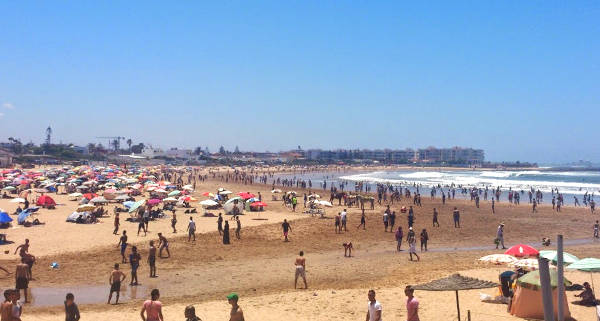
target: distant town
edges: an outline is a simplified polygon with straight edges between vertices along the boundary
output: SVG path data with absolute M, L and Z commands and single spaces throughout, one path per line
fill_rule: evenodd
M 420 149 L 335 149 L 331 150 L 317 149 L 303 149 L 299 146 L 292 150 L 273 152 L 240 151 L 237 145 L 232 152 L 221 146 L 217 151 L 211 152 L 206 146 L 193 149 L 172 148 L 166 149 L 154 147 L 150 144 L 140 143 L 135 144 L 129 139 L 112 138 L 107 141 L 107 145 L 90 143 L 84 146 L 79 146 L 72 144 L 53 144 L 50 140 L 38 145 L 31 143 L 24 144 L 18 139 L 10 137 L 8 142 L 0 142 L 0 166 L 9 167 L 15 164 L 27 165 L 100 162 L 151 164 L 199 165 L 208 164 L 324 164 L 399 164 L 430 166 L 484 167 L 535 167 L 536 164 L 515 162 L 493 163 L 485 161 L 485 152 L 481 149 L 460 147 L 444 148 L 429 147 Z

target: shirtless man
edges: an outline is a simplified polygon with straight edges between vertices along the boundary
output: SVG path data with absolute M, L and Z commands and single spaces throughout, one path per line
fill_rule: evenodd
M 110 291 L 107 304 L 110 304 L 112 297 L 113 292 L 116 292 L 116 298 L 115 305 L 119 303 L 118 302 L 120 294 L 120 290 L 121 282 L 122 282 L 126 279 L 126 275 L 121 271 L 119 269 L 119 265 L 117 262 L 114 266 L 114 270 L 111 272 L 109 280 L 110 287 Z
M 159 241 L 158 248 L 159 246 L 159 257 L 162 258 L 163 258 L 162 253 L 163 249 L 165 249 L 167 253 L 167 258 L 169 258 L 170 257 L 169 244 L 167 240 L 162 234 L 163 233 L 158 233 Z
M 295 263 L 295 290 L 297 287 L 297 282 L 299 277 L 302 277 L 304 282 L 305 288 L 306 290 L 307 288 L 306 274 L 305 267 L 305 262 L 304 253 L 305 252 L 301 251 L 299 253 L 299 257 L 296 258 Z
M 150 247 L 149 250 L 148 261 L 150 268 L 150 278 L 156 278 L 156 247 L 154 246 L 154 242 L 153 240 L 149 242 Z
M 120 225 L 119 214 L 119 212 L 117 212 L 115 213 L 114 224 L 114 229 L 113 234 L 116 235 L 118 234 L 118 230 Z
M 231 293 L 231 294 L 227 296 L 228 302 L 232 307 L 230 313 L 230 317 L 229 321 L 245 321 L 242 309 L 241 308 L 238 304 L 239 296 L 235 293 Z
M 125 253 L 127 246 L 127 242 L 128 238 L 126 234 L 126 230 L 123 230 L 123 233 L 117 246 L 118 247 L 120 246 L 121 253 L 122 259 L 122 263 L 126 263 L 126 258 Z
M 26 239 L 24 244 L 19 245 L 15 250 L 15 254 L 19 251 L 19 256 L 23 259 L 25 259 L 24 264 L 25 262 L 28 266 L 29 270 L 29 280 L 32 280 L 32 267 L 35 261 L 35 256 L 32 255 L 28 252 L 30 244 L 29 243 L 29 239 Z
M 26 258 L 22 257 L 21 259 L 21 263 L 16 266 L 15 280 L 16 282 L 16 290 L 18 293 L 22 289 L 24 292 L 25 303 L 29 302 L 28 301 L 28 296 L 27 292 L 29 280 L 31 280 L 31 277 L 29 267 L 26 263 Z

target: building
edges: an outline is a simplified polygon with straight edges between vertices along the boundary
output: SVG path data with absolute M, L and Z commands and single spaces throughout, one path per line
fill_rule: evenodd
M 5 168 L 12 167 L 13 163 L 13 160 L 15 156 L 15 154 L 4 149 L 0 149 L 0 168 Z

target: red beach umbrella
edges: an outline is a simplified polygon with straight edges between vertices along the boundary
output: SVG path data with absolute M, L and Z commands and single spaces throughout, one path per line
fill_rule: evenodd
M 535 257 L 539 256 L 539 251 L 532 247 L 528 245 L 524 244 L 518 244 L 508 249 L 504 254 L 513 255 L 511 256 L 520 257 Z

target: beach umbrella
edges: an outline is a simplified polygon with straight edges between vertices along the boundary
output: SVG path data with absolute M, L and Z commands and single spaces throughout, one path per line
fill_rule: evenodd
M 1 224 L 5 224 L 13 221 L 13 219 L 7 214 L 9 213 L 4 212 L 0 212 L 0 222 Z
M 190 191 L 193 191 L 194 189 L 192 185 L 186 185 L 182 187 L 182 189 Z
M 222 195 L 227 195 L 232 194 L 232 192 L 227 190 L 222 190 L 224 191 L 220 191 L 219 194 Z
M 23 224 L 27 218 L 28 217 L 30 216 L 32 212 L 31 211 L 23 210 L 23 211 L 19 213 L 18 218 L 18 224 Z
M 133 201 L 125 201 L 124 203 L 123 201 L 123 206 L 126 206 L 124 207 L 129 208 L 135 204 L 135 202 Z
M 508 249 L 504 254 L 513 255 L 511 256 L 520 257 L 536 257 L 540 254 L 539 253 L 536 249 L 528 245 L 524 244 L 518 244 Z
M 13 203 L 24 203 L 25 201 L 25 199 L 21 198 L 14 198 L 10 201 L 8 202 Z
M 204 200 L 198 203 L 200 204 L 200 205 L 208 207 L 213 206 L 215 206 L 219 204 L 219 203 L 216 202 L 212 200 Z
M 7 191 L 11 191 L 17 189 L 13 186 L 7 186 L 2 189 L 2 190 Z
M 334 206 L 328 201 L 322 200 L 314 202 L 321 205 L 323 206 L 330 207 Z
M 252 207 L 264 207 L 268 206 L 267 204 L 261 201 L 257 201 L 259 202 L 254 202 L 249 205 Z
M 153 206 L 158 204 L 162 201 L 159 199 L 150 199 L 148 202 L 149 205 Z
M 210 192 L 205 192 L 201 194 L 204 196 L 207 197 L 214 197 L 214 194 Z
M 241 192 L 237 194 L 244 199 L 249 199 L 255 197 L 255 195 L 251 193 L 245 192 Z
M 557 262 L 557 251 L 551 250 L 547 250 L 545 251 L 540 251 L 540 256 L 547 259 L 552 262 L 555 263 Z M 564 264 L 571 264 L 576 262 L 580 260 L 575 256 L 569 253 L 565 252 L 563 252 L 563 260 Z
M 238 201 L 236 202 L 241 202 L 243 201 L 241 197 L 234 197 L 230 199 L 224 204 L 236 203 L 234 202 Z
M 274 189 L 270 192 L 273 193 L 282 193 L 282 190 L 278 189 Z
M 85 212 L 94 210 L 96 207 L 94 205 L 90 204 L 85 204 L 80 206 L 75 210 L 78 212 Z
M 169 197 L 162 200 L 164 202 L 176 202 L 177 200 L 178 199 L 171 197 Z
M 168 194 L 169 197 L 176 196 L 180 195 L 182 193 L 178 190 L 174 190 L 176 191 L 173 191 L 169 193 Z
M 85 193 L 87 194 L 83 194 L 83 197 L 89 200 L 90 200 L 98 196 L 97 194 L 93 193 Z
M 141 200 L 136 202 L 128 209 L 129 213 L 131 213 L 135 211 L 141 206 L 143 206 L 146 202 L 146 200 Z
M 496 283 L 478 279 L 466 277 L 459 274 L 453 274 L 453 275 L 427 283 L 418 285 L 413 287 L 415 290 L 436 291 L 455 291 L 458 317 L 460 321 L 460 309 L 458 291 L 463 290 L 481 289 L 488 288 L 493 288 L 499 286 Z
M 525 288 L 536 290 L 540 290 L 541 286 L 540 275 L 539 270 L 530 272 L 522 276 L 517 280 L 517 284 Z M 556 270 L 553 269 L 549 270 L 551 286 L 553 288 L 557 287 L 558 283 L 558 274 Z M 572 283 L 564 277 L 564 285 L 569 287 Z
M 584 258 L 567 266 L 566 268 L 572 270 L 577 270 L 589 272 L 600 272 L 600 259 L 592 258 Z
M 511 266 L 522 268 L 528 271 L 534 271 L 539 269 L 539 263 L 537 259 L 526 258 L 528 259 L 523 259 L 510 263 Z
M 108 201 L 105 197 L 101 196 L 98 196 L 93 198 L 88 202 L 96 204 L 97 203 L 107 203 Z
M 320 198 L 321 196 L 317 194 L 311 194 L 313 195 L 309 195 L 308 198 Z
M 519 260 L 515 257 L 511 255 L 503 254 L 491 254 L 493 255 L 489 255 L 479 258 L 479 261 L 492 263 L 495 264 L 509 264 L 517 261 Z
M 74 198 L 82 197 L 83 195 L 82 193 L 76 192 L 74 193 L 72 193 L 67 196 Z
M 115 198 L 115 200 L 120 201 L 128 200 L 129 198 L 129 196 L 124 194 L 122 195 L 120 195 Z

